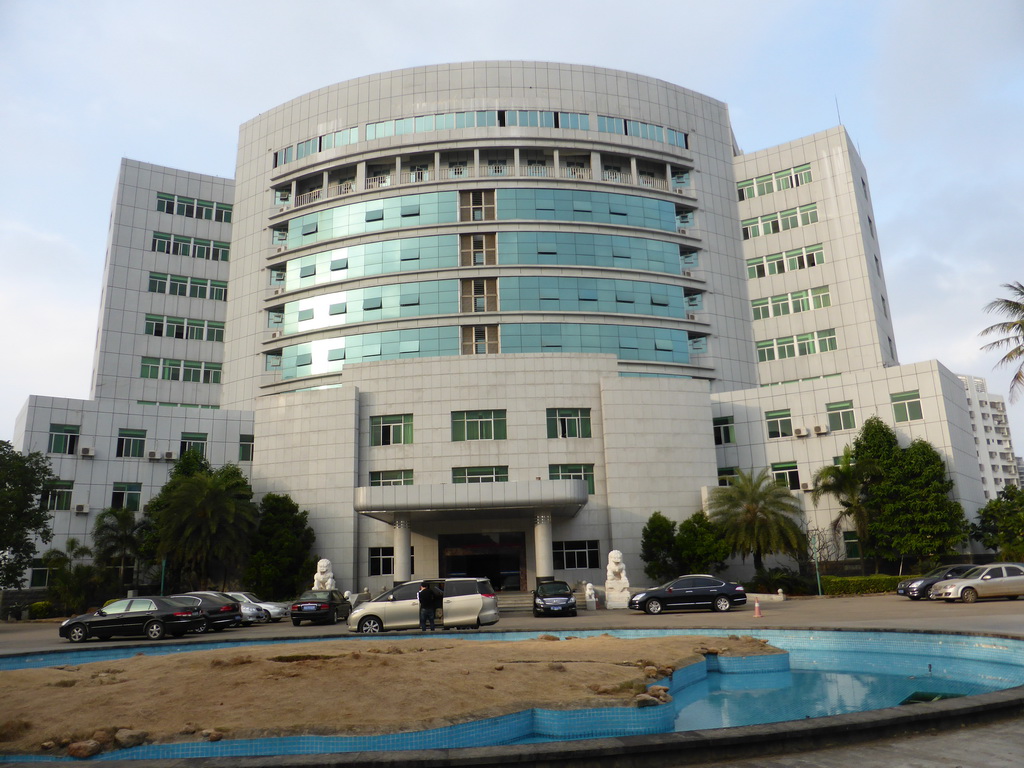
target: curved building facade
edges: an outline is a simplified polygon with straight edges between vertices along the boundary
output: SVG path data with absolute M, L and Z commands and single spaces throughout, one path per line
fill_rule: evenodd
M 755 386 L 757 369 L 749 323 L 742 322 L 748 300 L 733 182 L 734 145 L 725 104 L 663 81 L 595 67 L 515 62 L 483 62 L 425 67 L 371 76 L 314 91 L 259 116 L 241 127 L 236 192 L 223 406 L 254 410 L 260 458 L 253 481 L 267 490 L 291 493 L 312 515 L 320 549 L 352 583 L 471 572 L 524 588 L 537 578 L 603 579 L 604 554 L 613 547 L 637 556 L 639 531 L 651 512 L 663 508 L 700 508 L 700 488 L 717 481 L 708 393 Z

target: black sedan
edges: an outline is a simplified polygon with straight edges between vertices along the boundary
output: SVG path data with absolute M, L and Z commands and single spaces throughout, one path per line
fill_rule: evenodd
M 198 607 L 204 614 L 206 621 L 193 631 L 204 634 L 207 630 L 219 631 L 242 624 L 242 612 L 238 602 L 225 599 L 202 593 L 187 593 L 171 596 L 176 600 Z
M 976 566 L 967 564 L 941 566 L 929 572 L 922 576 L 918 576 L 899 582 L 896 591 L 897 595 L 908 597 L 912 600 L 917 600 L 928 597 L 930 588 L 935 584 L 941 581 L 960 577 Z
M 540 582 L 533 592 L 533 616 L 538 617 L 544 615 L 558 615 L 577 616 L 577 601 L 569 584 L 563 581 Z
M 159 640 L 167 634 L 179 638 L 188 631 L 196 629 L 205 623 L 205 618 L 199 608 L 177 600 L 158 596 L 146 596 L 115 600 L 94 613 L 77 616 L 64 621 L 59 628 L 59 636 L 65 638 L 74 643 L 79 643 L 89 638 L 108 639 L 113 636 L 143 636 L 151 640 Z
M 346 620 L 351 612 L 351 605 L 341 592 L 337 590 L 307 590 L 291 604 L 290 611 L 291 620 L 294 626 L 299 626 L 303 620 L 321 624 L 336 624 L 338 620 Z
M 709 608 L 714 611 L 727 611 L 734 606 L 747 604 L 747 597 L 743 586 L 733 582 L 727 582 L 714 576 L 703 574 L 683 575 L 655 589 L 646 590 L 635 595 L 629 600 L 628 608 L 652 614 L 659 614 L 663 611 L 694 608 Z

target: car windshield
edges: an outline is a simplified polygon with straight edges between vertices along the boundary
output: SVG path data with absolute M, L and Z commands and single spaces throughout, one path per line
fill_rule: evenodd
M 963 579 L 979 578 L 985 570 L 986 567 L 978 566 L 957 577 Z
M 940 566 L 925 574 L 923 578 L 936 578 L 943 577 L 952 570 L 951 566 Z
M 299 599 L 305 599 L 326 600 L 330 598 L 330 591 L 317 591 L 311 590 L 304 592 Z
M 572 592 L 567 583 L 559 582 L 540 583 L 537 587 L 537 594 L 542 597 L 570 596 Z

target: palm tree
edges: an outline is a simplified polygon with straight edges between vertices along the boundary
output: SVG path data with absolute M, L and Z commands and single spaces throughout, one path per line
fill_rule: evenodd
M 865 490 L 869 483 L 874 469 L 874 462 L 867 458 L 855 463 L 852 448 L 846 445 L 839 464 L 822 466 L 813 476 L 812 501 L 816 508 L 824 495 L 832 496 L 842 508 L 832 523 L 833 532 L 837 533 L 842 529 L 844 522 L 849 521 L 856 531 L 861 550 L 861 563 L 862 575 L 866 575 L 866 554 L 870 547 L 870 526 L 872 517 L 871 510 L 865 502 Z
M 1011 381 L 1009 393 L 1011 403 L 1015 402 L 1024 390 L 1024 285 L 1020 281 L 1001 285 L 1011 293 L 1011 299 L 1002 298 L 992 301 L 985 307 L 985 311 L 1005 316 L 1007 319 L 982 330 L 980 335 L 987 336 L 1003 333 L 1003 337 L 984 345 L 981 349 L 985 351 L 1006 351 L 997 366 L 1017 364 L 1017 368 Z
M 752 555 L 755 570 L 763 571 L 763 556 L 776 553 L 799 557 L 807 552 L 806 535 L 799 521 L 803 514 L 802 505 L 786 486 L 778 483 L 767 467 L 756 474 L 737 471 L 730 485 L 713 489 L 709 496 L 708 513 L 711 520 L 723 528 L 723 537 L 732 549 L 733 554 Z
M 94 567 L 79 561 L 91 556 L 91 550 L 73 537 L 68 537 L 64 550 L 50 549 L 42 555 L 42 563 L 49 571 L 48 588 L 55 601 L 72 614 L 81 612 L 94 592 L 96 585 L 96 571 Z
M 94 551 L 97 562 L 101 564 L 118 563 L 118 583 L 123 586 L 125 568 L 129 562 L 134 562 L 139 556 L 142 523 L 136 517 L 134 512 L 126 508 L 110 508 L 97 515 L 93 530 Z M 133 570 L 133 584 L 136 581 Z
M 251 500 L 253 493 L 248 482 L 236 465 L 226 465 L 213 472 L 204 472 L 173 478 L 161 491 L 154 516 L 159 536 L 159 554 L 174 559 L 194 586 L 208 586 L 219 574 L 221 587 L 226 586 L 227 579 L 243 565 L 257 524 L 257 510 Z

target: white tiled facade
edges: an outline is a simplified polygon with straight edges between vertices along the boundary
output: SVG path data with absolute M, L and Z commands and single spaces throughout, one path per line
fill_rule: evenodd
M 870 414 L 892 423 L 904 441 L 924 436 L 945 456 L 960 500 L 970 513 L 984 502 L 967 403 L 959 379 L 936 362 L 899 366 L 865 171 L 842 127 L 749 155 L 737 151 L 724 103 L 650 77 L 592 67 L 528 62 L 476 62 L 384 73 L 326 87 L 261 114 L 241 127 L 236 180 L 232 182 L 126 162 L 115 201 L 93 401 L 76 406 L 97 416 L 97 451 L 108 451 L 129 414 L 152 433 L 156 450 L 173 452 L 175 434 L 206 431 L 213 464 L 236 460 L 242 435 L 255 435 L 253 462 L 243 464 L 257 493 L 288 493 L 311 515 L 318 557 L 329 557 L 343 589 L 378 588 L 411 576 L 487 575 L 506 588 L 528 588 L 540 577 L 603 583 L 607 552 L 620 549 L 633 582 L 643 583 L 639 535 L 652 511 L 685 520 L 727 471 L 777 465 L 799 493 L 818 467 L 831 462 Z M 230 239 L 230 262 L 187 259 L 196 279 L 228 280 L 227 299 L 213 310 L 147 292 L 151 271 L 177 273 L 182 258 L 152 251 L 154 231 L 201 239 Z M 140 379 L 141 358 L 186 358 L 224 365 L 221 386 Z M 225 320 L 224 343 L 153 338 L 142 332 L 148 314 Z M 45 450 L 49 424 L 73 423 L 74 402 L 32 398 L 18 426 L 26 449 Z M 234 202 L 231 226 L 159 213 L 157 193 Z M 167 473 L 160 461 L 114 462 L 58 457 L 61 478 L 106 467 L 87 503 L 106 507 L 102 491 L 130 466 Z M 836 510 L 807 502 L 809 528 L 827 530 Z M 789 433 L 769 435 L 768 415 L 788 410 Z M 142 504 L 160 484 L 155 474 L 145 479 Z
M 228 270 L 234 181 L 123 159 L 112 206 L 90 400 L 31 396 L 19 415 L 15 429 L 15 445 L 19 450 L 44 452 L 61 484 L 47 494 L 53 517 L 54 538 L 49 546 L 64 549 L 69 536 L 88 543 L 97 514 L 112 506 L 140 509 L 166 482 L 170 468 L 183 449 L 201 443 L 205 455 L 215 467 L 233 461 L 248 471 L 249 461 L 239 461 L 251 451 L 252 413 L 219 410 L 219 399 Z M 34 568 L 29 583 L 43 586 L 46 571 Z

